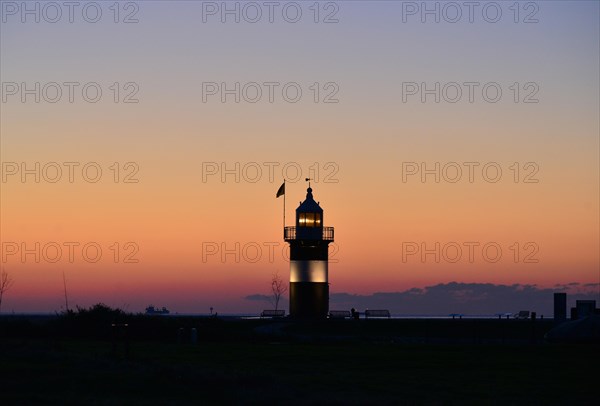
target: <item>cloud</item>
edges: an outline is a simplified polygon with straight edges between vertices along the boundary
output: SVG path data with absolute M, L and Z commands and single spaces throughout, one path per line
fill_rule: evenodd
M 568 306 L 575 306 L 575 300 L 588 299 L 598 299 L 598 294 L 592 288 L 599 284 L 587 284 L 571 283 L 550 288 L 540 288 L 535 285 L 523 284 L 506 285 L 486 283 L 467 283 L 451 282 L 446 284 L 439 284 L 422 288 L 414 288 L 399 292 L 378 292 L 368 295 L 360 295 L 343 292 L 330 294 L 330 309 L 334 310 L 355 308 L 359 310 L 380 308 L 390 310 L 393 314 L 434 315 L 444 315 L 455 313 L 478 315 L 485 315 L 501 313 L 515 313 L 521 310 L 535 311 L 540 315 L 553 316 L 553 293 L 558 292 L 568 292 Z M 577 290 L 569 292 L 569 287 Z M 583 285 L 588 289 L 582 289 Z
M 347 310 L 354 308 L 360 311 L 367 309 L 387 309 L 394 314 L 417 315 L 445 315 L 456 313 L 474 315 L 491 315 L 501 313 L 515 313 L 521 310 L 535 311 L 540 315 L 551 317 L 553 313 L 553 293 L 558 292 L 567 292 L 568 307 L 575 307 L 575 300 L 598 300 L 598 283 L 581 284 L 576 282 L 565 284 L 558 284 L 551 288 L 541 288 L 534 284 L 517 284 L 507 285 L 487 283 L 471 283 L 452 282 L 444 284 L 438 284 L 421 288 L 413 288 L 399 292 L 377 292 L 367 295 L 362 295 L 345 292 L 330 293 L 330 310 Z M 254 294 L 244 297 L 245 300 L 257 302 L 270 302 L 272 297 L 262 294 Z M 283 304 L 288 299 L 283 298 Z

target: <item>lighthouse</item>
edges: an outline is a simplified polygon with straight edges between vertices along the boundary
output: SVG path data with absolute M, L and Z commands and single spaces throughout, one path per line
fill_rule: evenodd
M 291 318 L 326 318 L 329 310 L 328 256 L 328 245 L 334 241 L 334 227 L 324 227 L 323 210 L 318 202 L 314 200 L 312 190 L 309 183 L 306 198 L 296 210 L 295 227 L 284 227 L 284 240 L 290 245 L 290 285 L 289 294 L 290 304 L 289 309 Z

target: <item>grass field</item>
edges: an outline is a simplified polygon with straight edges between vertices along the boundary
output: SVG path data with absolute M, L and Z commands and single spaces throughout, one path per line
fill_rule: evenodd
M 520 404 L 593 405 L 598 401 L 596 382 L 600 363 L 599 347 L 540 344 L 408 344 L 389 339 L 391 329 L 382 322 L 369 324 L 286 324 L 276 329 L 277 334 L 251 334 L 271 326 L 268 322 L 227 322 L 214 325 L 206 340 L 201 331 L 198 344 L 177 344 L 176 340 L 158 341 L 130 340 L 128 356 L 124 341 L 118 341 L 115 354 L 112 340 L 74 339 L 57 337 L 35 338 L 1 338 L 0 343 L 0 404 L 102 404 L 284 404 L 454 404 L 493 405 Z M 240 339 L 220 340 L 217 333 L 221 331 Z M 326 340 L 334 332 L 340 332 L 344 340 Z M 413 337 L 422 336 L 422 332 L 412 327 Z M 418 324 L 430 331 L 436 324 Z M 322 337 L 307 341 L 306 337 Z

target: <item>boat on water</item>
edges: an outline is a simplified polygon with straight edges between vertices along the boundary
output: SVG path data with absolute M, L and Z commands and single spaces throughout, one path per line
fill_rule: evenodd
M 145 314 L 148 315 L 165 315 L 170 313 L 170 312 L 166 307 L 158 308 L 151 305 L 152 306 L 148 306 L 145 310 Z

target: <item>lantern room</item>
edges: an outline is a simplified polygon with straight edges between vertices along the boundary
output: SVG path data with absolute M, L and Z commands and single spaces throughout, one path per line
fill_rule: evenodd
M 299 207 L 296 210 L 296 237 L 299 239 L 319 239 L 322 237 L 323 227 L 323 210 L 320 206 L 319 203 L 314 200 L 312 192 L 312 188 L 308 187 L 305 201 L 300 203 Z

